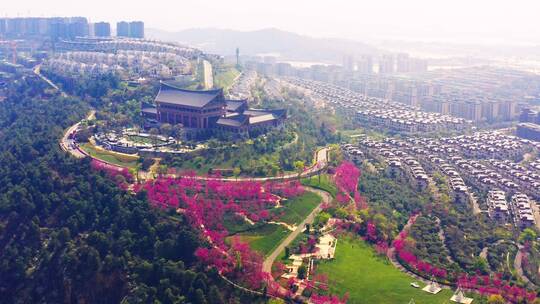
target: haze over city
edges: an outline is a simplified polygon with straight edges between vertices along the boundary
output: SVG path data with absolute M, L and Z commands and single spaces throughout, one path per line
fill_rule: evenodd
M 256 0 L 116 1 L 20 0 L 2 3 L 0 14 L 0 304 L 24 303 L 123 304 L 154 303 L 239 304 L 540 304 L 540 21 L 537 1 L 430 0 L 366 0 L 358 1 Z
M 191 28 L 205 28 L 212 27 L 247 31 L 268 28 L 277 28 L 317 37 L 330 37 L 360 40 L 372 39 L 422 40 L 467 43 L 513 44 L 533 44 L 540 43 L 540 21 L 537 17 L 537 13 L 540 9 L 540 2 L 532 0 L 514 1 L 497 0 L 493 1 L 485 0 L 470 1 L 466 0 L 446 1 L 413 0 L 405 1 L 392 0 L 370 1 L 310 1 L 306 0 L 294 1 L 279 0 L 267 1 L 234 0 L 230 1 L 170 1 L 164 0 L 152 1 L 150 6 L 147 2 L 137 1 L 111 1 L 101 0 L 85 2 L 64 0 L 42 1 L 21 0 L 23 1 L 6 1 L 2 5 L 1 16 L 70 16 L 83 14 L 92 21 L 107 20 L 113 22 L 122 19 L 139 19 L 146 22 L 147 27 L 175 31 Z

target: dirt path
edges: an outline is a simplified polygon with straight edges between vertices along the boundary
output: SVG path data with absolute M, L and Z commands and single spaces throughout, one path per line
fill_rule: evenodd
M 443 245 L 446 250 L 450 253 L 450 251 L 446 244 L 446 240 L 443 228 L 441 226 L 441 221 L 437 216 L 436 218 L 436 222 L 439 230 L 438 235 L 438 236 Z M 456 263 L 450 255 L 447 255 L 446 258 L 449 263 Z
M 480 257 L 486 259 L 487 259 L 487 255 L 489 247 L 495 246 L 505 242 L 507 242 L 507 240 L 504 240 L 500 239 L 502 240 L 497 240 L 497 241 L 486 246 L 482 248 L 482 250 L 479 256 Z
M 518 245 L 518 250 L 515 257 L 513 266 L 515 270 L 518 277 L 522 280 L 531 288 L 537 288 L 537 287 L 534 283 L 530 281 L 528 277 L 526 276 L 522 267 L 523 253 L 522 251 L 525 247 L 519 244 Z

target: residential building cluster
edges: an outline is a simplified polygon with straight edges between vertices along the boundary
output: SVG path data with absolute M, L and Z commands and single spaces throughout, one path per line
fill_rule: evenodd
M 413 187 L 419 191 L 424 191 L 429 186 L 429 178 L 419 161 L 407 150 L 396 142 L 381 142 L 365 138 L 358 140 L 358 145 L 346 144 L 341 145 L 342 150 L 349 159 L 357 163 L 366 157 L 374 158 L 378 158 L 387 164 L 389 176 L 397 177 L 405 176 Z
M 158 78 L 170 78 L 176 75 L 187 74 L 191 72 L 191 62 L 186 58 L 173 53 L 157 52 L 133 51 L 120 50 L 115 53 L 89 52 L 69 52 L 59 53 L 54 57 L 45 61 L 42 68 L 61 75 L 86 74 L 97 74 L 113 72 L 121 75 L 125 78 L 151 77 Z
M 523 123 L 527 123 L 540 124 L 540 111 L 535 111 L 535 110 L 528 107 L 524 108 L 523 108 L 520 114 L 519 121 Z
M 402 74 L 427 72 L 428 68 L 428 63 L 426 59 L 413 58 L 404 52 L 396 55 L 392 54 L 385 54 L 378 57 L 366 54 L 357 57 L 351 54 L 343 56 L 343 61 L 341 65 L 329 64 L 315 64 L 307 66 L 292 64 L 288 62 L 280 62 L 277 57 L 272 56 L 256 57 L 248 58 L 245 62 L 245 66 L 267 76 L 290 76 L 329 82 L 339 81 L 349 79 L 353 76 L 374 74 L 375 75 L 385 75 L 397 73 Z
M 540 111 L 535 111 L 529 108 L 524 108 L 520 115 L 520 121 L 521 123 L 517 125 L 517 129 L 516 134 L 521 137 L 527 139 L 536 141 L 540 141 Z
M 49 18 L 33 17 L 19 17 L 15 18 L 0 18 L 0 35 L 10 39 L 35 38 L 52 38 L 53 40 L 60 39 L 73 39 L 77 37 L 89 36 L 90 32 L 90 27 L 88 21 L 85 17 L 53 17 Z
M 373 70 L 373 61 L 369 56 L 357 62 L 349 56 L 345 56 L 343 66 L 331 65 L 315 65 L 308 67 L 295 67 L 288 63 L 253 62 L 247 66 L 263 74 L 282 77 L 293 77 L 324 82 L 348 88 L 369 97 L 382 98 L 420 108 L 425 111 L 438 113 L 462 118 L 476 122 L 494 122 L 514 120 L 519 116 L 520 109 L 527 106 L 530 101 L 540 100 L 540 88 L 529 84 L 540 81 L 540 76 L 531 73 L 504 68 L 486 67 L 477 67 L 456 69 L 427 71 L 410 74 L 397 74 L 393 71 L 407 71 L 411 64 L 406 54 L 399 54 L 398 56 L 386 55 L 382 57 L 379 63 L 380 73 L 365 72 L 367 68 Z
M 510 211 L 507 200 L 506 201 L 506 196 L 505 192 L 498 190 L 492 190 L 488 192 L 487 199 L 488 213 L 489 217 L 496 221 L 500 223 L 505 223 L 509 221 L 510 215 Z
M 360 136 L 357 144 L 342 144 L 343 153 L 351 160 L 358 163 L 366 159 L 374 159 L 386 164 L 388 172 L 393 176 L 404 176 L 417 190 L 423 190 L 430 183 L 434 173 L 438 173 L 443 176 L 454 202 L 471 205 L 475 213 L 485 212 L 489 217 L 500 223 L 513 223 L 516 227 L 523 228 L 536 224 L 534 200 L 540 201 L 540 160 L 523 163 L 518 163 L 526 154 L 535 155 L 540 151 L 540 144 L 518 138 L 499 131 L 486 131 L 467 136 L 458 136 L 438 139 L 409 137 L 403 139 L 387 138 L 381 141 Z M 470 153 L 473 146 L 481 147 L 474 153 Z
M 368 96 L 384 98 L 414 106 L 418 106 L 427 111 L 455 116 L 478 122 L 491 122 L 511 120 L 516 119 L 519 114 L 519 109 L 530 101 L 529 95 L 540 96 L 540 90 L 527 84 L 533 81 L 538 81 L 538 76 L 525 72 L 506 69 L 483 67 L 432 71 L 407 77 L 399 77 L 391 75 L 359 75 L 341 84 Z
M 335 86 L 330 84 L 297 78 L 286 78 L 287 82 L 295 86 L 308 91 L 316 98 L 325 100 L 329 106 L 342 108 L 351 113 L 360 124 L 370 127 L 380 127 L 397 132 L 402 133 L 432 132 L 454 130 L 462 130 L 470 128 L 470 123 L 464 119 L 438 113 L 425 112 L 416 107 L 375 97 L 366 97 L 363 95 L 344 88 Z
M 523 229 L 535 225 L 535 221 L 534 212 L 531 201 L 526 194 L 514 194 L 511 199 L 511 205 L 510 203 L 514 223 L 519 227 Z
M 156 52 L 171 53 L 188 58 L 193 59 L 197 58 L 203 54 L 200 50 L 172 43 L 168 43 L 157 41 L 136 39 L 116 38 L 77 38 L 72 40 L 62 40 L 57 45 L 57 50 L 66 51 L 80 51 L 103 52 L 116 52 L 120 50 L 127 50 L 151 52 Z
M 129 22 L 125 21 L 121 21 L 117 23 L 116 28 L 116 35 L 117 37 L 121 37 L 140 38 L 141 39 L 145 37 L 144 24 L 142 21 L 133 21 Z
M 387 54 L 382 56 L 379 61 L 379 74 L 406 73 L 420 73 L 428 71 L 428 64 L 427 60 L 423 59 L 415 58 L 410 57 L 409 54 L 404 53 L 400 53 L 396 55 L 391 54 Z
M 43 38 L 47 37 L 51 38 L 55 41 L 59 39 L 74 39 L 77 37 L 111 37 L 111 26 L 109 22 L 101 22 L 91 23 L 84 17 L 18 17 L 16 18 L 0 18 L 0 36 L 4 36 L 11 39 L 30 38 Z M 144 38 L 144 22 L 140 21 L 122 21 L 117 23 L 117 37 Z
M 535 212 L 531 201 L 527 195 L 522 193 L 517 193 L 511 196 L 511 198 L 508 202 L 506 192 L 499 190 L 492 190 L 488 192 L 487 200 L 488 212 L 489 217 L 500 224 L 512 223 L 518 228 L 523 229 L 534 226 L 536 223 Z

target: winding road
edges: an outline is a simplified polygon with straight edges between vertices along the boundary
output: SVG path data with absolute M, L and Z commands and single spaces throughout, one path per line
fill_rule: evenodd
M 197 176 L 191 178 L 203 180 L 212 180 L 235 181 L 279 181 L 295 179 L 299 177 L 297 173 L 291 173 L 286 175 L 266 177 L 219 177 Z M 83 158 L 87 156 L 81 152 L 77 144 L 70 136 L 73 132 L 77 130 L 81 122 L 78 122 L 66 130 L 63 137 L 61 139 L 59 144 L 64 151 L 69 153 L 76 158 Z M 309 167 L 301 173 L 300 177 L 309 177 L 315 175 L 326 167 L 328 163 L 328 153 L 331 148 L 325 147 L 318 150 L 314 154 L 314 165 Z M 85 119 L 88 119 L 95 115 L 95 111 L 93 109 Z M 167 176 L 178 178 L 183 176 L 175 174 L 167 174 Z
M 70 127 L 65 131 L 63 136 L 60 141 L 60 146 L 64 151 L 69 153 L 76 158 L 81 159 L 87 156 L 79 149 L 75 140 L 71 136 L 77 130 L 81 123 L 82 122 L 78 122 Z M 95 114 L 95 110 L 91 110 L 85 119 L 88 120 L 92 118 Z

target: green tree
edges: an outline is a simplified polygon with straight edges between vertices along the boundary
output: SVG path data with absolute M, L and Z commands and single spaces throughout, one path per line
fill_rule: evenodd
M 316 226 L 324 226 L 328 221 L 331 217 L 332 216 L 328 213 L 323 211 L 324 212 L 319 213 L 316 217 L 314 222 Z
M 299 160 L 294 162 L 294 167 L 296 171 L 298 174 L 298 178 L 300 178 L 301 174 L 304 170 L 305 166 L 305 163 L 302 161 Z
M 298 269 L 298 276 L 297 274 L 298 279 L 302 279 L 301 280 L 306 278 L 307 272 L 307 267 L 305 265 L 301 265 Z
M 500 295 L 490 295 L 488 298 L 487 303 L 490 304 L 505 304 L 506 302 L 502 296 Z
M 154 146 L 157 145 L 157 137 L 159 134 L 159 130 L 155 128 L 151 128 L 149 131 L 149 132 L 151 139 L 152 143 Z
M 235 167 L 233 170 L 233 175 L 237 180 L 241 172 L 241 169 L 239 167 Z
M 489 269 L 489 267 L 486 259 L 479 257 L 478 256 L 475 260 L 474 265 L 473 264 L 474 269 L 481 272 L 485 274 L 488 273 Z
M 182 124 L 176 124 L 172 126 L 172 135 L 178 143 L 184 140 L 185 134 L 185 130 Z
M 535 241 L 537 238 L 537 234 L 534 230 L 530 228 L 527 228 L 523 230 L 519 237 L 519 241 L 520 243 L 531 242 Z
M 168 137 L 170 137 L 173 133 L 173 126 L 171 124 L 165 123 L 160 126 L 160 133 L 165 136 Z

